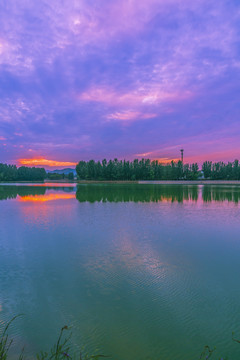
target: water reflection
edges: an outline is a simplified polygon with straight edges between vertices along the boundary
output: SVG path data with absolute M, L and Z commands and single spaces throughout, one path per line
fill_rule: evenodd
M 73 344 L 85 344 L 90 353 L 98 348 L 100 353 L 114 355 L 115 360 L 148 359 L 195 359 L 206 343 L 216 345 L 219 352 L 228 352 L 229 359 L 239 359 L 239 350 L 230 348 L 231 343 L 226 341 L 233 330 L 238 331 L 240 320 L 240 289 L 236 286 L 240 270 L 239 209 L 234 203 L 240 198 L 240 188 L 233 186 L 140 185 L 97 185 L 80 185 L 76 188 L 59 186 L 0 186 L 0 199 L 16 199 L 0 202 L 0 311 L 0 324 L 14 314 L 25 313 L 22 324 L 16 323 L 15 336 L 21 335 L 21 343 L 27 344 L 27 358 L 41 350 L 48 350 L 55 340 L 56 332 L 65 324 L 73 325 Z
M 198 186 L 188 186 L 150 185 L 146 184 L 142 185 L 141 184 L 137 185 L 133 184 L 121 185 L 109 184 L 107 185 L 79 185 L 77 188 L 76 197 L 79 202 L 92 202 L 90 203 L 99 202 L 161 202 L 165 201 L 174 202 L 178 202 L 182 203 L 184 200 L 188 200 L 197 201 L 199 194 L 199 190 Z
M 63 186 L 59 187 L 51 186 L 46 186 L 22 185 L 24 186 L 18 185 L 0 185 L 0 200 L 14 199 L 18 199 L 20 201 L 44 202 L 47 201 L 61 199 L 66 199 L 75 198 L 75 188 L 66 186 L 68 187 Z M 53 191 L 55 193 L 49 193 Z
M 225 201 L 237 203 L 240 201 L 240 187 L 236 186 L 209 186 L 205 185 L 202 189 L 202 198 L 204 202 L 208 202 L 217 201 L 217 202 L 221 201 L 221 202 Z
M 20 201 L 23 202 L 46 202 L 48 201 L 59 200 L 74 199 L 76 195 L 72 194 L 59 194 L 49 193 L 51 194 L 37 195 L 33 195 L 23 196 L 17 199 Z
M 33 185 L 0 185 L 0 200 L 15 199 L 24 202 L 44 202 L 56 200 L 76 199 L 80 202 L 88 202 L 92 203 L 97 202 L 143 202 L 174 202 L 183 203 L 184 201 L 191 202 L 224 202 L 222 201 L 232 202 L 237 204 L 240 200 L 240 187 L 231 185 L 232 186 L 205 185 L 201 186 L 195 185 L 168 185 L 146 184 L 80 184 L 76 187 L 71 184 L 64 186 L 57 184 L 44 184 L 39 186 Z
M 206 185 L 202 186 L 194 185 L 152 185 L 148 184 L 140 185 L 142 184 L 124 185 L 78 185 L 76 195 L 77 200 L 80 202 L 91 202 L 89 203 L 99 202 L 174 202 L 182 203 L 185 201 L 199 202 L 200 201 L 206 202 L 221 201 L 225 201 L 237 203 L 240 201 L 240 187 L 236 186 L 222 186 Z

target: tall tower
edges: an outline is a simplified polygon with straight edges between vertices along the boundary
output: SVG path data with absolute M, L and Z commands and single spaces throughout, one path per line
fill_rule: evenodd
M 184 149 L 182 149 L 180 150 L 181 154 L 181 160 L 183 164 L 183 155 Z

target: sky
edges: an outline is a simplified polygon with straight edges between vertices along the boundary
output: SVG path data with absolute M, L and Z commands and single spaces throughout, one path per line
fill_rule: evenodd
M 0 162 L 51 167 L 73 167 L 77 161 L 86 160 L 150 158 L 164 162 L 180 158 L 180 149 L 184 148 L 184 162 L 202 162 L 206 160 L 228 162 L 240 157 L 240 0 L 31 0 L 0 0 Z

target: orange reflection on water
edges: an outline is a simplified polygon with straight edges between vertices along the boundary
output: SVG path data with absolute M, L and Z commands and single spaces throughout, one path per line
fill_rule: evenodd
M 17 200 L 21 202 L 44 202 L 56 200 L 62 200 L 71 199 L 75 199 L 75 194 L 57 194 L 49 193 L 51 194 L 39 195 L 30 195 L 18 197 Z

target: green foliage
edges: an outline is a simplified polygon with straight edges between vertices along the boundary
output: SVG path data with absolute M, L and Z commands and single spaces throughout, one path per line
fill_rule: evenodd
M 8 358 L 8 354 L 11 346 L 13 342 L 13 339 L 9 340 L 9 336 L 7 332 L 11 323 L 18 317 L 22 315 L 17 315 L 10 320 L 5 327 L 2 333 L 0 333 L 0 360 L 5 360 Z M 22 360 L 23 358 L 23 349 L 19 356 L 19 360 Z
M 233 163 L 229 162 L 226 164 L 222 162 L 213 163 L 206 160 L 203 164 L 202 169 L 205 178 L 215 180 L 240 180 L 240 170 L 239 161 L 235 160 Z
M 55 345 L 51 348 L 49 352 L 41 352 L 36 355 L 36 360 L 64 360 L 68 359 L 89 360 L 98 360 L 102 358 L 112 358 L 101 354 L 91 355 L 85 353 L 84 355 L 81 351 L 77 357 L 75 354 L 71 354 L 71 345 L 70 347 L 71 332 L 68 336 L 64 337 L 65 331 L 69 331 L 68 326 L 63 326 L 61 330 L 59 336 Z M 21 315 L 21 314 L 14 317 L 9 321 L 0 335 L 0 360 L 7 360 L 9 355 L 9 350 L 14 340 L 9 340 L 8 331 L 9 327 L 14 320 Z M 199 360 L 208 360 L 214 356 L 216 348 L 211 349 L 209 346 L 205 346 L 200 356 Z M 18 357 L 18 360 L 24 360 L 24 347 Z M 232 333 L 232 341 L 239 344 L 240 340 L 234 338 L 234 333 Z M 217 360 L 228 360 L 222 357 Z
M 46 360 L 44 359 L 51 360 L 51 359 L 58 360 L 62 360 L 68 358 L 70 358 L 69 352 L 70 348 L 69 344 L 69 340 L 71 336 L 71 335 L 63 340 L 62 341 L 62 337 L 64 330 L 67 330 L 68 328 L 69 327 L 65 326 L 61 329 L 57 342 L 50 351 L 49 353 L 45 352 L 41 352 L 40 354 L 37 354 L 37 360 Z
M 89 162 L 81 161 L 77 164 L 76 169 L 79 180 L 106 180 L 111 181 L 122 180 L 126 181 L 151 180 L 196 180 L 203 175 L 205 179 L 220 180 L 240 180 L 240 168 L 238 159 L 231 163 L 225 164 L 222 162 L 214 163 L 207 161 L 202 164 L 202 174 L 199 170 L 199 167 L 197 163 L 189 164 L 183 164 L 182 161 L 174 162 L 167 164 L 163 164 L 156 160 L 152 161 L 149 159 L 144 159 L 140 160 L 136 159 L 131 162 L 130 161 L 114 159 L 107 161 L 105 158 L 102 162 L 91 160 Z
M 52 173 L 48 173 L 47 175 L 47 179 L 52 180 L 61 180 L 65 178 L 65 174 Z
M 43 181 L 46 177 L 46 172 L 44 168 L 26 167 L 24 166 L 17 168 L 16 165 L 9 165 L 0 163 L 0 181 Z
M 198 178 L 199 173 L 197 164 L 188 165 L 187 168 L 180 160 L 176 163 L 172 161 L 170 164 L 163 165 L 156 160 L 152 161 L 149 159 L 144 159 L 140 160 L 136 159 L 132 162 L 124 160 L 119 160 L 115 158 L 114 160 L 109 160 L 109 162 L 105 159 L 101 162 L 96 162 L 93 160 L 88 161 L 90 162 L 81 161 L 77 164 L 76 169 L 78 178 L 82 180 L 107 180 L 111 181 L 124 180 L 130 181 L 147 180 L 170 180 L 191 179 L 193 180 Z
M 68 180 L 74 180 L 74 176 L 73 172 L 70 172 L 68 175 Z
M 204 174 L 204 176 L 206 179 L 211 178 L 212 166 L 212 162 L 206 161 L 205 161 L 202 166 L 202 170 Z
M 71 349 L 70 344 L 71 332 L 65 339 L 63 336 L 65 331 L 69 330 L 68 326 L 64 326 L 61 330 L 59 336 L 55 345 L 51 348 L 49 352 L 41 352 L 36 355 L 36 360 L 64 360 L 68 359 L 91 360 L 98 360 L 101 358 L 105 358 L 109 356 L 98 354 L 94 355 L 90 355 L 86 353 L 84 355 L 81 351 L 78 357 L 70 354 Z M 10 320 L 7 324 L 2 333 L 0 331 L 0 360 L 7 360 L 9 355 L 9 351 L 12 345 L 13 339 L 9 340 L 9 336 L 7 332 L 11 324 L 15 319 L 22 315 L 17 315 Z M 24 360 L 24 347 L 18 357 L 18 360 Z
M 63 360 L 70 359 L 89 360 L 93 359 L 97 360 L 103 357 L 108 357 L 100 354 L 95 355 L 83 354 L 81 351 L 79 357 L 74 355 L 70 354 L 71 350 L 70 343 L 70 339 L 72 334 L 70 333 L 67 337 L 63 338 L 63 334 L 64 332 L 69 330 L 68 326 L 64 326 L 61 330 L 56 344 L 50 349 L 49 353 L 47 352 L 42 352 L 36 355 L 37 360 Z

